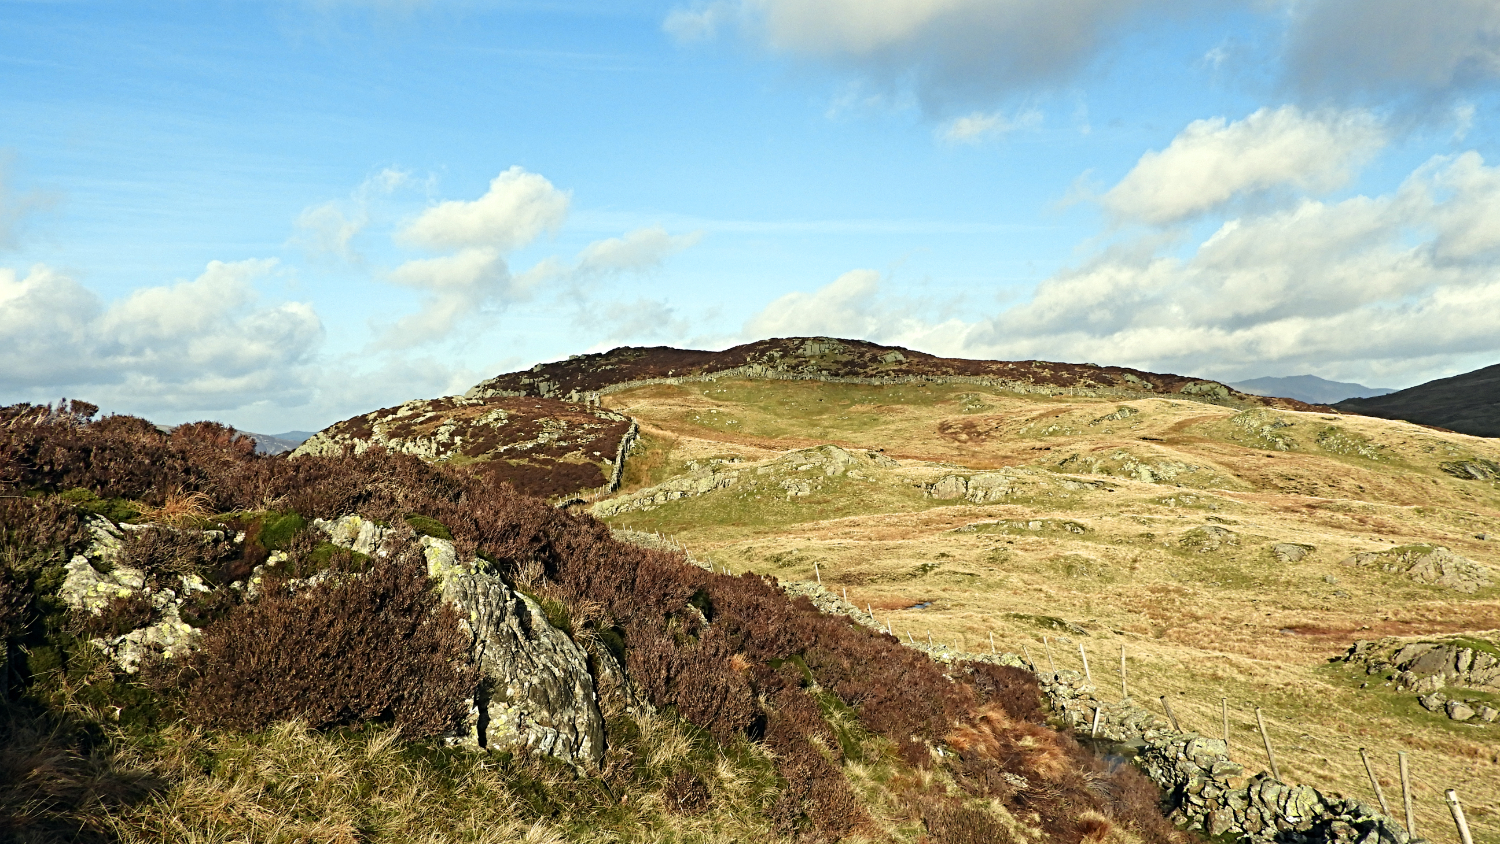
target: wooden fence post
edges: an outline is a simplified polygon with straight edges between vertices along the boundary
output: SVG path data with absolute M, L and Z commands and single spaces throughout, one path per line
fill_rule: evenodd
M 1473 840 L 1460 803 L 1457 793 L 1454 789 L 1448 789 L 1445 794 L 1446 799 L 1458 829 L 1462 844 L 1473 844 Z
M 993 654 L 997 653 L 993 637 L 993 633 L 991 630 L 989 633 L 989 640 L 991 652 Z
M 1221 698 L 1222 721 L 1223 733 L 1223 739 L 1226 745 L 1226 752 L 1228 751 L 1230 740 L 1230 730 L 1227 703 L 1227 698 Z
M 1036 674 L 1036 667 L 1034 661 L 1029 653 L 1029 649 L 1024 642 L 1022 645 L 1023 653 L 1030 668 Z
M 815 575 L 818 585 L 822 585 L 820 572 L 819 567 L 817 562 L 815 560 L 814 565 L 815 571 Z
M 1057 674 L 1057 668 L 1050 649 L 1050 644 L 1047 636 L 1043 636 L 1044 647 L 1049 663 L 1050 670 L 1054 675 Z
M 1095 709 L 1091 733 L 1091 737 L 1097 738 L 1102 709 L 1102 705 L 1097 705 Z
M 1122 687 L 1122 699 L 1128 700 L 1129 698 L 1126 659 L 1126 649 L 1124 644 L 1122 644 L 1120 654 L 1120 668 Z
M 1166 695 L 1161 695 L 1160 699 L 1169 720 L 1175 732 L 1182 733 L 1183 731 L 1178 720 L 1174 714 Z
M 1412 838 L 1416 838 L 1417 834 L 1414 827 L 1414 813 L 1407 756 L 1404 751 L 1398 753 L 1400 773 L 1403 795 L 1404 809 L 1408 833 Z
M 1359 753 L 1370 780 L 1383 814 L 1390 816 L 1390 809 L 1382 788 L 1374 771 L 1366 749 L 1361 747 Z
M 1277 782 L 1281 782 L 1281 777 L 1274 754 L 1274 752 L 1270 738 L 1262 716 L 1262 710 L 1258 706 L 1255 710 L 1257 721 L 1263 740 L 1264 746 L 1267 754 L 1272 775 Z
M 1084 645 L 1080 642 L 1079 648 L 1085 675 L 1086 681 L 1092 687 L 1092 679 L 1086 652 Z

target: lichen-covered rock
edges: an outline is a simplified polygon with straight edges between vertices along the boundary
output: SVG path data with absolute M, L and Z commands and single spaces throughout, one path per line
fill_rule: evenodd
M 385 555 L 382 545 L 388 529 L 382 527 L 357 515 L 348 515 L 334 520 L 314 519 L 313 526 L 324 531 L 333 543 L 368 556 Z
M 1290 564 L 1299 562 L 1315 549 L 1314 546 L 1292 543 L 1276 543 L 1271 548 L 1271 553 L 1278 561 L 1284 564 Z
M 1345 560 L 1344 564 L 1366 567 L 1376 567 L 1390 573 L 1402 574 L 1416 582 L 1435 585 L 1468 594 L 1472 594 L 1493 584 L 1493 577 L 1488 568 L 1439 546 L 1423 545 L 1412 545 L 1381 552 L 1367 552 L 1355 554 Z
M 472 636 L 472 652 L 486 682 L 475 699 L 470 732 L 462 738 L 484 747 L 501 749 L 512 748 L 549 755 L 583 767 L 597 767 L 604 754 L 604 725 L 586 653 L 563 632 L 550 624 L 536 601 L 507 587 L 498 577 L 479 571 L 455 570 L 449 571 L 442 582 L 443 596 L 463 611 Z
M 184 656 L 195 646 L 200 634 L 180 618 L 180 607 L 193 593 L 208 591 L 209 587 L 196 575 L 179 576 L 177 588 L 148 589 L 144 572 L 119 564 L 107 573 L 102 573 L 91 564 L 88 557 L 78 554 L 66 566 L 66 577 L 59 590 L 59 597 L 74 611 L 98 615 L 117 599 L 146 593 L 158 618 L 153 623 L 112 638 L 96 638 L 90 641 L 102 650 L 125 672 L 134 674 L 148 655 L 155 655 L 170 659 Z M 119 537 L 101 526 L 95 533 L 113 537 L 115 544 L 97 541 L 88 550 L 102 557 L 118 559 Z
M 452 542 L 428 536 L 419 538 L 430 577 L 436 582 L 445 600 L 455 605 L 471 637 L 471 655 L 480 668 L 483 681 L 472 702 L 464 733 L 454 737 L 455 742 L 502 750 L 510 749 L 551 756 L 588 769 L 598 766 L 604 754 L 604 725 L 587 653 L 564 632 L 551 625 L 538 602 L 514 590 L 473 560 L 460 560 Z M 333 522 L 314 522 L 337 544 L 350 548 L 360 541 L 381 542 L 347 516 Z M 625 684 L 623 669 L 617 682 Z
M 1186 549 L 1202 553 L 1209 553 L 1219 551 L 1226 547 L 1236 546 L 1240 544 L 1239 536 L 1226 528 L 1216 525 L 1207 525 L 1187 531 L 1179 540 L 1179 545 Z

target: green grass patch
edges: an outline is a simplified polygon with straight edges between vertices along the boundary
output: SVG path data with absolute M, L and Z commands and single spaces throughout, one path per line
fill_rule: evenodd
M 437 520 L 418 514 L 410 514 L 405 517 L 405 522 L 419 535 L 432 537 L 452 542 L 453 537 L 449 529 Z

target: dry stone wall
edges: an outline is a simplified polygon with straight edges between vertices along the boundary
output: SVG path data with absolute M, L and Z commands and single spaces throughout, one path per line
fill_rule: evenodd
M 1424 839 L 1413 838 L 1397 820 L 1360 801 L 1305 786 L 1286 785 L 1263 773 L 1244 781 L 1244 767 L 1230 758 L 1225 740 L 1175 730 L 1160 717 L 1130 700 L 1106 701 L 1099 699 L 1084 676 L 1074 671 L 1042 672 L 1017 655 L 1008 653 L 966 653 L 943 644 L 908 638 L 908 645 L 943 663 L 984 662 L 1032 669 L 1056 719 L 1089 741 L 1096 738 L 1115 751 L 1132 757 L 1138 768 L 1164 790 L 1170 820 L 1186 828 L 1253 844 L 1414 844 Z M 846 615 L 857 622 L 878 629 L 888 629 L 872 612 L 852 605 L 815 582 L 784 584 L 788 593 L 807 596 L 821 611 Z

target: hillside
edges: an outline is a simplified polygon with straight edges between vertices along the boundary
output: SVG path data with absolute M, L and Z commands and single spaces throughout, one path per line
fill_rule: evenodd
M 1476 436 L 1500 437 L 1500 364 L 1467 373 L 1426 383 L 1379 397 L 1345 400 L 1336 406 L 1343 411 L 1388 419 L 1397 419 L 1444 428 Z
M 509 483 L 522 493 L 544 497 L 566 496 L 612 486 L 617 480 L 617 465 L 622 449 L 628 447 L 635 430 L 627 418 L 607 411 L 552 399 L 504 397 L 483 399 L 452 397 L 428 400 L 415 400 L 339 422 L 307 439 L 293 451 L 294 455 L 335 455 L 348 448 L 358 455 L 375 446 L 441 464 L 471 467 L 495 483 Z
M 941 662 L 761 576 L 723 574 L 646 540 L 623 542 L 598 520 L 515 492 L 474 464 L 432 463 L 380 446 L 290 457 L 257 454 L 250 440 L 211 422 L 164 430 L 75 401 L 64 406 L 0 407 L 0 630 L 6 653 L 0 733 L 0 839 L 29 842 L 290 841 L 381 842 L 845 841 L 1185 844 L 1161 814 L 1161 793 L 1130 766 L 1115 766 L 1049 725 L 1036 676 L 994 657 Z
M 656 347 L 624 347 L 601 353 L 578 356 L 485 380 L 467 392 L 466 397 L 519 396 L 559 397 L 571 401 L 597 400 L 599 395 L 653 383 L 683 383 L 724 378 L 826 381 L 877 384 L 926 383 L 965 383 L 1037 394 L 1142 395 L 1179 395 L 1185 398 L 1234 405 L 1301 407 L 1301 402 L 1245 395 L 1215 382 L 1117 367 L 1034 361 L 1012 362 L 943 358 L 908 349 L 860 341 L 829 338 L 778 338 L 751 343 L 716 352 Z
M 1357 749 L 1367 747 L 1390 795 L 1397 751 L 1409 753 L 1421 830 L 1452 835 L 1441 792 L 1450 786 L 1463 794 L 1479 841 L 1500 842 L 1500 753 L 1500 687 L 1451 667 L 1424 686 L 1377 661 L 1357 664 L 1340 660 L 1357 642 L 1470 642 L 1449 653 L 1500 653 L 1500 450 L 1493 441 L 1363 416 L 1199 401 L 1190 395 L 1120 396 L 932 382 L 882 384 L 730 377 L 619 387 L 600 396 L 603 405 L 639 421 L 642 437 L 626 460 L 624 487 L 592 504 L 592 512 L 619 528 L 666 536 L 711 565 L 795 581 L 815 581 L 908 641 L 941 656 L 1000 652 L 1027 652 L 1043 666 L 1081 672 L 1080 644 L 1090 656 L 1095 687 L 1110 706 L 1120 701 L 1119 652 L 1128 652 L 1130 693 L 1163 717 L 1158 697 L 1167 694 L 1183 727 L 1218 736 L 1226 699 L 1234 760 L 1253 772 L 1266 765 L 1254 712 L 1262 708 L 1285 780 L 1373 799 Z
M 1256 378 L 1228 384 L 1232 388 L 1253 395 L 1287 397 L 1312 404 L 1329 405 L 1350 398 L 1362 398 L 1380 396 L 1395 392 L 1390 389 L 1368 387 L 1357 383 L 1332 381 L 1310 375 Z

